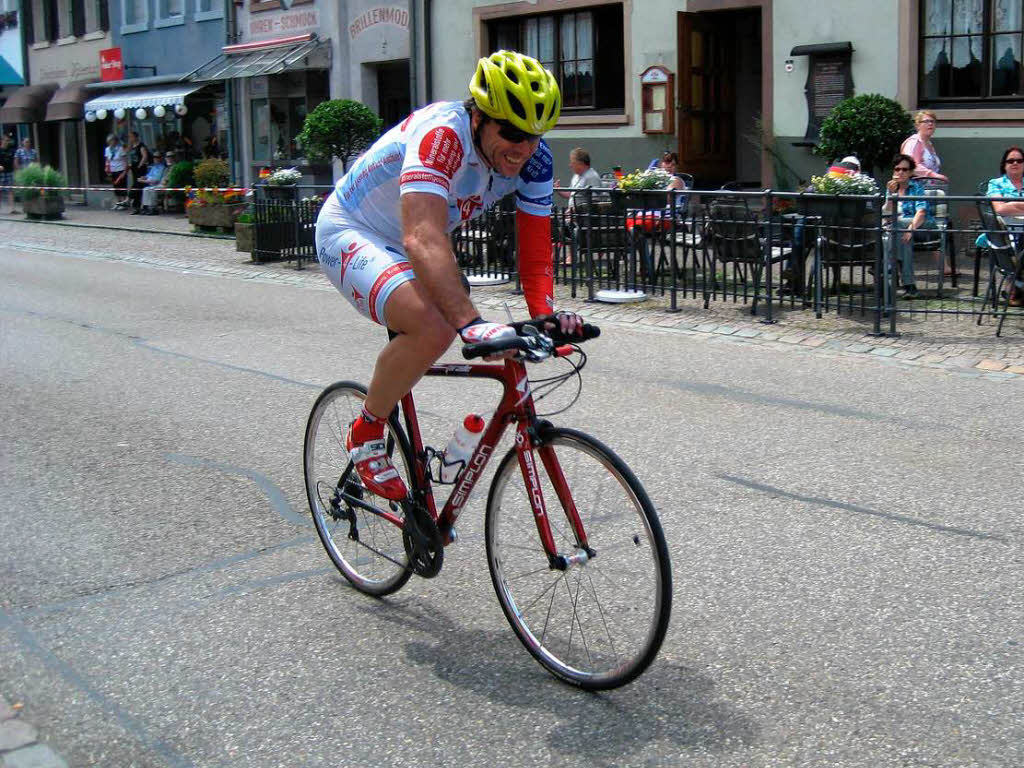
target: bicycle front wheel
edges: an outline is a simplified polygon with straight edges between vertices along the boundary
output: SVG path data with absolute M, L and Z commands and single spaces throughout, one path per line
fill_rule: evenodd
M 402 535 L 403 512 L 400 505 L 374 495 L 364 488 L 349 460 L 345 442 L 350 423 L 360 414 L 366 392 L 360 384 L 340 381 L 330 386 L 319 396 L 309 416 L 304 443 L 304 470 L 307 495 L 317 533 L 333 563 L 356 588 L 368 594 L 382 596 L 395 592 L 407 582 L 411 575 Z M 395 466 L 403 475 L 407 484 L 412 487 L 412 460 L 405 436 L 393 417 L 385 429 L 385 440 Z
M 585 531 L 592 557 L 561 570 L 551 568 L 540 538 L 514 448 L 504 457 L 491 486 L 487 506 L 485 536 L 490 573 L 502 609 L 521 642 L 544 667 L 564 681 L 591 690 L 611 689 L 632 681 L 650 665 L 659 650 L 667 630 L 671 608 L 671 571 L 667 547 L 657 514 L 642 485 L 620 458 L 597 440 L 575 430 L 551 428 L 543 434 L 544 442 L 552 447 Z M 558 553 L 568 556 L 580 553 L 579 543 L 546 472 L 538 471 L 551 529 Z

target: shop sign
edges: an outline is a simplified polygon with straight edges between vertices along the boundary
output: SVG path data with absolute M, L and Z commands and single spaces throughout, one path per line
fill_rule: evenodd
M 282 35 L 292 35 L 312 31 L 319 31 L 320 26 L 318 9 L 314 7 L 300 10 L 294 10 L 281 13 L 265 13 L 249 17 L 249 39 L 254 40 L 266 37 Z
M 361 14 L 350 24 L 349 29 L 351 39 L 355 39 L 369 28 L 381 24 L 388 24 L 402 28 L 408 29 L 409 19 L 409 14 L 407 9 L 395 7 L 374 7 Z
M 100 77 L 101 81 L 117 81 L 122 80 L 124 76 L 122 52 L 120 47 L 111 47 L 113 48 L 104 49 L 99 52 L 100 62 Z

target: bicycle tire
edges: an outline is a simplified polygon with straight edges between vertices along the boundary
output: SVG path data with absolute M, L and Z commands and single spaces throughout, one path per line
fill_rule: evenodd
M 345 440 L 350 423 L 359 415 L 367 391 L 361 384 L 344 381 L 330 385 L 321 393 L 312 407 L 305 431 L 303 461 L 307 497 L 318 536 L 333 563 L 348 581 L 359 591 L 379 597 L 393 593 L 402 587 L 412 575 L 403 542 L 401 525 L 359 507 L 343 503 L 343 498 L 331 501 L 349 464 Z M 411 488 L 413 467 L 412 453 L 405 435 L 396 418 L 392 415 L 385 430 L 385 437 L 397 468 Z M 404 520 L 403 507 L 367 493 L 353 469 L 345 483 L 344 492 Z M 351 515 L 355 515 L 358 541 L 351 539 Z
M 539 537 L 514 447 L 502 460 L 489 489 L 485 526 L 485 544 L 491 577 L 501 608 L 520 641 L 540 664 L 559 679 L 588 690 L 612 689 L 630 683 L 652 663 L 664 640 L 670 619 L 672 591 L 668 550 L 658 516 L 643 487 L 625 463 L 600 441 L 575 430 L 550 427 L 542 433 L 543 443 L 553 445 L 595 556 L 586 562 L 563 571 L 551 569 Z M 575 552 L 577 541 L 540 460 L 536 461 L 551 528 L 559 553 Z M 568 621 L 552 622 L 556 609 L 568 609 Z M 598 596 L 598 591 L 611 586 L 611 593 Z

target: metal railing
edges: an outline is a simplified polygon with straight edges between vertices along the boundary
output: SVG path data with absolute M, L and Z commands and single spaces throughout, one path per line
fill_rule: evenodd
M 929 227 L 916 232 L 904 259 L 893 242 L 892 219 L 881 196 L 839 196 L 793 193 L 726 191 L 645 192 L 589 189 L 574 191 L 573 208 L 556 208 L 552 214 L 553 260 L 556 280 L 567 287 L 571 296 L 595 301 L 652 298 L 677 311 L 684 301 L 708 307 L 714 302 L 749 306 L 751 313 L 771 323 L 781 311 L 808 311 L 819 317 L 833 313 L 865 319 L 877 334 L 897 334 L 899 320 L 927 316 L 984 319 L 993 313 L 991 296 L 997 277 L 986 249 L 975 244 L 982 230 L 976 214 L 977 196 L 924 196 L 898 198 L 894 203 L 923 201 L 930 207 Z M 508 221 L 483 219 L 466 223 L 454 241 L 471 240 L 480 258 L 460 260 L 466 273 L 485 275 L 498 260 L 514 281 L 515 232 Z M 1022 310 L 1010 306 L 1009 317 L 1024 317 Z
M 574 190 L 573 206 L 551 211 L 554 277 L 572 296 L 594 301 L 626 301 L 638 298 L 655 299 L 672 312 L 684 306 L 739 305 L 769 323 L 782 312 L 803 311 L 822 317 L 832 313 L 865 320 L 876 334 L 897 334 L 900 320 L 926 316 L 983 319 L 991 315 L 997 276 L 986 249 L 975 244 L 982 230 L 976 212 L 978 197 L 929 195 L 896 199 L 895 203 L 924 201 L 930 208 L 929 227 L 916 233 L 903 255 L 894 244 L 892 221 L 881 196 L 834 196 L 798 193 L 728 191 L 628 192 L 604 189 Z M 458 263 L 471 282 L 518 284 L 514 200 L 510 198 L 457 228 L 450 237 Z M 304 259 L 315 259 L 314 232 L 319 205 L 298 199 L 274 200 L 260 196 L 255 202 L 255 258 L 295 260 L 299 269 Z M 1020 308 L 1009 307 L 1008 317 L 1024 317 Z

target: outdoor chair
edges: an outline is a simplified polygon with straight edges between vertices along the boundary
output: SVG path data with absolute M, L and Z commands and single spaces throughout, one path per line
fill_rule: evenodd
M 992 317 L 999 316 L 996 335 L 1000 336 L 1003 325 L 1010 306 L 1010 295 L 1014 284 L 1020 282 L 1022 273 L 1022 259 L 1011 235 L 1004 223 L 995 212 L 992 200 L 982 199 L 976 203 L 986 238 L 990 264 L 989 283 L 981 310 L 978 315 L 977 324 L 980 325 L 990 300 L 992 304 Z M 998 286 L 995 279 L 998 274 Z M 1000 303 L 1003 309 L 1000 314 Z
M 867 285 L 867 275 L 874 269 L 876 281 L 884 276 L 876 268 L 880 262 L 878 246 L 876 215 L 867 208 L 866 201 L 850 200 L 840 203 L 843 207 L 833 215 L 822 215 L 817 231 L 813 276 L 816 297 L 820 297 L 824 271 L 829 270 L 832 275 L 831 294 L 840 294 L 842 272 L 846 269 L 851 281 L 851 290 L 859 271 L 861 286 Z
M 932 202 L 936 229 L 923 229 L 915 233 L 913 244 L 913 251 L 938 252 L 940 278 L 937 282 L 942 283 L 941 275 L 948 260 L 951 271 L 951 286 L 958 287 L 958 279 L 955 248 L 952 247 L 953 239 L 950 229 L 949 206 L 945 199 L 947 193 L 948 185 L 942 182 L 930 181 L 925 184 L 925 196 L 937 198 Z
M 764 235 L 763 227 L 757 216 L 750 211 L 744 199 L 737 201 L 716 201 L 706 210 L 703 237 L 703 247 L 711 267 L 711 280 L 705 280 L 704 305 L 708 309 L 710 298 L 710 285 L 717 280 L 717 264 L 732 265 L 734 278 L 746 285 L 748 272 L 752 274 L 753 297 L 751 314 L 756 314 L 757 304 L 760 297 L 762 276 L 768 271 L 768 284 L 771 285 L 771 270 L 773 265 L 786 260 L 791 255 L 791 249 L 781 244 L 774 243 Z M 771 317 L 771 302 L 769 297 L 769 317 Z
M 599 280 L 610 280 L 618 282 L 620 273 L 620 262 L 627 259 L 631 249 L 623 215 L 616 211 L 612 202 L 577 199 L 574 212 L 573 245 L 576 260 L 588 265 L 588 275 Z

